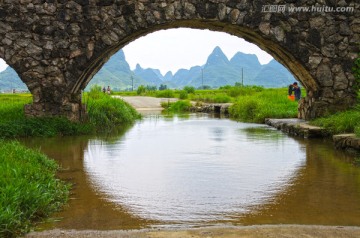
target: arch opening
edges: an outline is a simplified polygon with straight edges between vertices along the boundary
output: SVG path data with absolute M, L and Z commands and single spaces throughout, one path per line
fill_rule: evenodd
M 142 31 L 130 35 L 123 40 L 119 42 L 114 46 L 107 49 L 98 57 L 94 58 L 87 68 L 83 72 L 79 79 L 72 89 L 72 93 L 76 93 L 80 90 L 84 90 L 85 88 L 94 76 L 110 58 L 113 55 L 128 44 L 137 39 L 157 31 L 179 28 L 188 28 L 200 30 L 209 30 L 217 32 L 223 32 L 243 39 L 254 44 L 269 54 L 278 62 L 288 69 L 296 79 L 298 81 L 302 84 L 307 91 L 308 94 L 317 91 L 319 86 L 307 70 L 292 54 L 279 45 L 268 39 L 266 39 L 257 33 L 244 27 L 238 27 L 240 26 L 216 22 L 192 21 L 177 21 L 177 22 L 165 25 L 158 26 Z

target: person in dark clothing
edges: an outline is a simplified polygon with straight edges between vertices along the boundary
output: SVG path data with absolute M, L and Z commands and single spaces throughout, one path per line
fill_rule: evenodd
M 288 88 L 288 96 L 291 96 L 293 92 L 293 86 L 291 83 Z
M 301 91 L 300 87 L 299 87 L 297 82 L 294 82 L 293 85 L 293 89 L 295 97 L 296 102 L 297 101 L 300 100 L 301 96 Z

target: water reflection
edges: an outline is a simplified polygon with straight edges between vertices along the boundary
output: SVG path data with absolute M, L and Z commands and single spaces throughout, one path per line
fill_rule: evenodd
M 98 138 L 79 137 L 75 138 L 33 139 L 23 141 L 26 145 L 40 149 L 60 163 L 64 169 L 58 176 L 74 183 L 72 198 L 67 208 L 54 216 L 60 221 L 46 223 L 40 228 L 85 229 L 136 229 L 155 226 L 199 226 L 229 223 L 238 224 L 306 224 L 341 225 L 360 225 L 360 170 L 345 162 L 350 156 L 333 150 L 332 145 L 320 140 L 300 140 L 289 137 L 276 130 L 262 125 L 239 123 L 226 119 L 209 118 L 203 115 L 194 114 L 188 118 L 170 117 L 148 117 L 116 137 Z
M 275 193 L 284 186 L 288 185 L 288 181 L 298 168 L 305 164 L 305 154 L 297 142 L 289 138 L 279 138 L 285 142 L 280 144 L 272 139 L 265 147 L 263 143 L 254 143 L 258 138 L 250 138 L 241 130 L 255 125 L 239 123 L 228 120 L 211 119 L 199 116 L 188 119 L 173 117 L 171 121 L 161 119 L 145 120 L 139 123 L 114 144 L 109 144 L 99 140 L 91 140 L 84 155 L 84 163 L 85 169 L 96 190 L 106 195 L 113 203 L 126 208 L 132 213 L 144 218 L 157 220 L 166 223 L 177 223 L 196 224 L 213 221 L 226 220 L 229 213 L 244 213 L 249 212 L 249 208 L 255 205 L 264 203 Z M 296 156 L 289 157 L 285 154 L 296 154 Z

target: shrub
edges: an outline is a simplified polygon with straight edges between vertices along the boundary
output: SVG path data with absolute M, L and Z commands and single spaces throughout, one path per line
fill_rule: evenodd
M 174 91 L 169 89 L 165 89 L 167 90 L 163 90 L 156 92 L 156 97 L 161 98 L 174 98 L 175 96 Z
M 113 129 L 116 127 L 124 125 L 133 123 L 135 120 L 140 118 L 140 114 L 136 112 L 136 110 L 123 100 L 117 98 L 113 98 L 108 95 L 104 94 L 101 98 L 94 99 L 90 97 L 88 100 L 88 115 L 90 123 L 99 131 L 108 131 Z
M 189 94 L 194 94 L 195 92 L 195 88 L 192 86 L 186 86 L 182 89 L 184 90 Z
M 181 90 L 179 94 L 179 99 L 187 99 L 188 97 L 188 92 L 185 90 Z
M 141 95 L 145 94 L 146 90 L 146 87 L 144 85 L 140 85 L 137 90 L 137 95 Z
M 180 101 L 169 103 L 163 103 L 162 105 L 166 110 L 167 112 L 178 113 L 184 112 L 188 112 L 192 106 L 190 102 L 191 101 L 185 100 L 180 100 Z
M 215 103 L 228 103 L 232 101 L 232 98 L 226 95 L 217 95 L 211 100 Z

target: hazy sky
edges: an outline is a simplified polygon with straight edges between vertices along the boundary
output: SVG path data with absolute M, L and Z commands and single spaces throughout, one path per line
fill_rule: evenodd
M 155 68 L 159 69 L 163 75 L 168 71 L 176 72 L 180 68 L 184 68 L 188 69 L 193 66 L 198 65 L 204 65 L 209 55 L 216 46 L 220 46 L 226 56 L 230 59 L 238 51 L 251 54 L 256 54 L 261 64 L 267 64 L 272 58 L 270 55 L 263 51 L 255 45 L 247 42 L 241 38 L 220 32 L 215 32 L 207 30 L 198 30 L 192 29 L 181 28 L 158 31 L 147 35 L 136 40 L 130 43 L 123 48 L 127 62 L 130 64 L 131 69 L 134 69 L 138 62 L 144 68 Z M 6 64 L 0 58 L 0 71 L 5 70 Z

